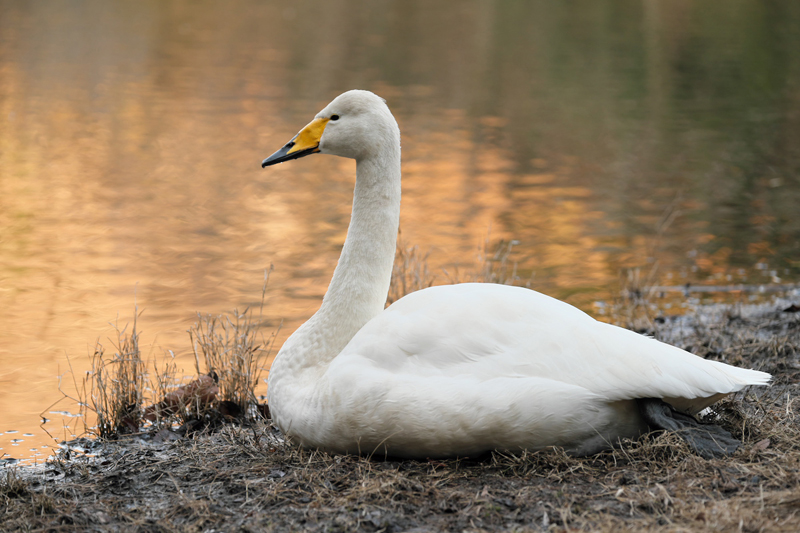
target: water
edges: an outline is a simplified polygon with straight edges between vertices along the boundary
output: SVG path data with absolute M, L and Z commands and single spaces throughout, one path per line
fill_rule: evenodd
M 532 277 L 535 288 L 590 310 L 619 291 L 620 272 L 635 267 L 661 285 L 795 283 L 800 275 L 800 9 L 797 1 L 740 1 L 410 2 L 371 1 L 101 2 L 0 2 L 0 423 L 0 453 L 27 458 L 52 441 L 39 426 L 41 414 L 51 419 L 44 427 L 59 440 L 74 433 L 76 405 L 58 401 L 58 375 L 67 394 L 73 394 L 67 356 L 79 381 L 97 339 L 111 350 L 112 322 L 129 323 L 138 304 L 145 354 L 174 350 L 182 369 L 194 372 L 187 332 L 196 311 L 218 313 L 259 303 L 264 269 L 275 264 L 264 315 L 273 328 L 283 321 L 281 340 L 318 307 L 347 231 L 354 163 L 318 155 L 262 171 L 260 161 L 283 144 L 335 95 L 350 88 L 368 88 L 386 97 L 403 131 L 404 189 L 401 228 L 403 241 L 426 249 L 433 272 L 469 270 L 483 241 L 519 240 L 514 256 L 521 277 Z

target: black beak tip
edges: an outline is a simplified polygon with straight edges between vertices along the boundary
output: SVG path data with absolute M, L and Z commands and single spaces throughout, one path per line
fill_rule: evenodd
M 267 158 L 263 160 L 261 164 L 262 168 L 286 161 L 294 157 L 288 155 L 289 150 L 294 146 L 294 142 L 291 141 Z
M 291 160 L 300 158 L 310 154 L 319 152 L 316 146 L 295 152 L 290 154 L 289 152 L 295 145 L 295 141 L 291 141 L 282 148 L 267 158 L 262 161 L 262 168 Z

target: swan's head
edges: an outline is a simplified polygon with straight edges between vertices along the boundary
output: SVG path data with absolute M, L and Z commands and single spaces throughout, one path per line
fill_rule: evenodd
M 351 90 L 340 95 L 316 115 L 315 119 L 279 150 L 262 162 L 263 167 L 302 157 L 314 153 L 330 154 L 360 160 L 379 155 L 385 150 L 399 147 L 399 129 L 395 120 L 383 99 L 371 92 L 362 90 Z

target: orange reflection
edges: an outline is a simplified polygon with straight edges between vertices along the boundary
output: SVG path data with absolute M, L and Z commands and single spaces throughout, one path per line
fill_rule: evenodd
M 265 312 L 268 327 L 284 324 L 278 344 L 317 309 L 337 259 L 349 218 L 354 168 L 352 161 L 316 156 L 262 171 L 259 162 L 292 136 L 337 93 L 353 87 L 371 88 L 389 100 L 403 132 L 404 188 L 401 222 L 404 242 L 429 250 L 430 269 L 443 284 L 455 270 L 469 270 L 488 232 L 492 242 L 515 239 L 519 274 L 537 289 L 585 308 L 615 292 L 621 269 L 657 266 L 659 282 L 771 281 L 798 265 L 797 187 L 800 74 L 789 53 L 763 53 L 772 47 L 795 51 L 798 33 L 761 28 L 758 1 L 745 1 L 738 10 L 649 2 L 643 15 L 638 4 L 599 5 L 589 12 L 565 3 L 431 3 L 319 2 L 300 13 L 286 3 L 240 0 L 233 9 L 220 3 L 110 3 L 101 9 L 70 4 L 19 3 L 5 7 L 0 24 L 0 416 L 7 430 L 36 433 L 17 448 L 0 436 L 0 452 L 19 456 L 46 440 L 36 420 L 58 396 L 56 376 L 65 372 L 68 353 L 78 374 L 86 369 L 93 341 L 112 335 L 108 321 L 130 322 L 135 302 L 143 312 L 138 326 L 156 354 L 173 349 L 187 374 L 194 368 L 186 331 L 198 312 L 218 313 L 259 303 L 263 270 L 274 263 Z M 720 34 L 717 9 L 722 9 L 730 34 Z M 777 20 L 798 20 L 775 9 Z

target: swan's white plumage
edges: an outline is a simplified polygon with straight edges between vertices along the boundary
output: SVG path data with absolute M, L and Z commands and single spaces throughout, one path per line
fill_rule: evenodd
M 600 323 L 568 304 L 527 289 L 491 284 L 468 284 L 434 287 L 410 294 L 383 311 L 390 278 L 399 218 L 400 186 L 400 140 L 398 127 L 382 99 L 366 91 L 351 91 L 340 96 L 316 116 L 325 124 L 317 151 L 357 159 L 357 175 L 351 223 L 343 251 L 320 310 L 288 339 L 278 354 L 269 374 L 268 400 L 274 421 L 285 433 L 306 446 L 351 453 L 375 453 L 412 457 L 437 457 L 476 454 L 494 449 L 518 450 L 560 445 L 577 454 L 594 453 L 622 437 L 634 437 L 645 429 L 634 399 L 662 398 L 684 412 L 695 413 L 721 397 L 749 385 L 769 383 L 770 375 L 703 359 L 672 346 L 611 325 Z M 303 147 L 291 142 L 264 163 L 279 162 Z

